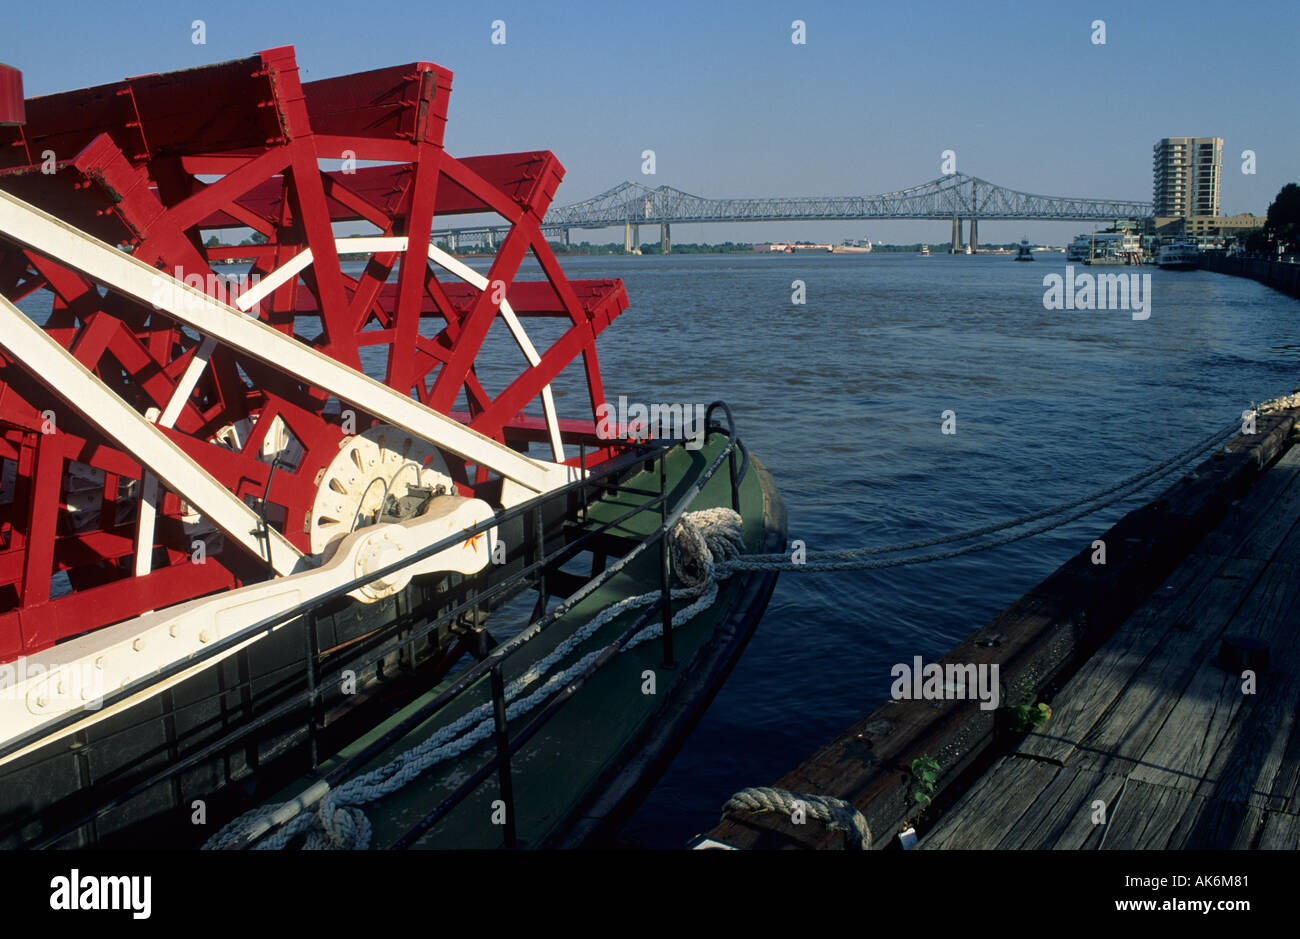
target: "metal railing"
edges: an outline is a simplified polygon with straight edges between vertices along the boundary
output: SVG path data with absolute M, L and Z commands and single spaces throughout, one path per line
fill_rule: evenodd
M 504 848 L 517 847 L 511 759 L 552 717 L 658 613 L 662 616 L 663 668 L 675 668 L 672 633 L 671 575 L 666 537 L 725 459 L 729 460 L 732 507 L 739 508 L 739 486 L 748 468 L 748 455 L 734 434 L 734 420 L 726 403 L 714 401 L 706 412 L 706 433 L 711 426 L 712 410 L 722 407 L 728 419 L 728 443 L 697 478 L 670 513 L 667 507 L 667 483 L 664 459 L 659 460 L 659 494 L 638 509 L 660 508 L 660 525 L 620 561 L 620 567 L 655 541 L 660 545 L 660 596 L 577 676 L 557 690 L 528 724 L 511 736 L 506 725 L 504 690 L 500 659 L 490 666 L 496 753 L 442 801 L 388 846 L 392 849 L 408 849 L 496 771 L 505 808 Z M 441 696 L 406 721 L 426 720 L 466 689 L 466 684 L 453 695 Z M 378 741 L 367 748 L 366 761 L 382 750 Z M 739 469 L 736 465 L 735 455 L 738 448 L 744 457 Z M 364 761 L 356 759 L 352 766 L 359 769 Z

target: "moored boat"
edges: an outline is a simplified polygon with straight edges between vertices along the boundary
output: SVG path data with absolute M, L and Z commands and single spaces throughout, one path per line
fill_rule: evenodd
M 1066 260 L 1072 262 L 1076 261 L 1089 265 L 1108 266 L 1135 264 L 1141 263 L 1143 252 L 1140 236 L 1134 230 L 1111 228 L 1104 231 L 1080 235 L 1067 247 Z
M 761 616 L 776 575 L 723 571 L 713 563 L 737 552 L 782 550 L 785 518 L 772 479 L 739 440 L 726 405 L 636 405 L 611 421 L 595 341 L 629 303 L 620 280 L 569 281 L 538 227 L 564 172 L 549 151 L 455 158 L 442 148 L 451 73 L 423 62 L 302 84 L 290 46 L 241 60 L 27 100 L 24 125 L 0 128 L 0 361 L 0 720 L 0 846 L 195 845 L 286 787 L 307 786 L 319 826 L 288 841 L 340 846 L 403 840 L 441 846 L 584 844 L 614 828 L 663 769 L 730 669 Z M 485 276 L 433 242 L 438 222 L 466 213 L 496 213 L 508 229 Z M 480 350 L 494 323 L 517 345 L 521 371 L 494 395 L 477 378 Z M 404 776 L 409 788 L 356 795 L 373 763 L 432 743 L 439 758 Z M 465 789 L 462 808 L 430 820 L 466 780 L 491 777 L 506 821 L 462 824 L 490 787 Z M 585 382 L 578 416 L 562 418 L 551 383 L 571 364 Z M 524 323 L 558 319 L 560 338 L 539 351 Z M 220 102 L 221 120 L 196 120 L 194 102 Z M 537 259 L 543 279 L 516 278 L 525 253 Z M 214 267 L 251 258 L 234 285 Z M 62 156 L 54 174 L 41 171 L 46 146 Z
M 1157 263 L 1163 269 L 1186 270 L 1198 268 L 1202 259 L 1201 249 L 1193 243 L 1184 241 L 1179 241 L 1161 247 Z

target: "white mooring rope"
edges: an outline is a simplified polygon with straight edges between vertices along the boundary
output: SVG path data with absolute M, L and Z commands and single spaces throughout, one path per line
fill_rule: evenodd
M 743 811 L 756 814 L 767 812 L 789 815 L 795 821 L 802 815 L 820 821 L 830 830 L 843 830 L 846 847 L 857 850 L 870 850 L 871 836 L 867 821 L 860 811 L 849 802 L 830 796 L 798 793 L 783 789 L 768 787 L 750 787 L 735 793 L 723 807 L 723 819 L 732 812 Z

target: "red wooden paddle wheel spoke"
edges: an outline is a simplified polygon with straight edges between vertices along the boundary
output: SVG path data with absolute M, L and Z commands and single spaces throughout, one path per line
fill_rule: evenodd
M 604 399 L 594 339 L 627 305 L 621 281 L 568 282 L 539 229 L 564 171 L 549 151 L 455 158 L 442 148 L 452 74 L 425 62 L 302 84 L 291 47 L 286 46 L 233 62 L 26 100 L 24 124 L 0 127 L 0 189 L 357 370 L 539 461 L 577 464 L 576 436 L 594 434 L 595 409 Z M 409 486 L 444 480 L 446 488 L 498 502 L 503 488 L 485 465 L 391 427 L 385 414 L 360 412 L 328 388 L 184 322 L 179 310 L 107 287 L 67 258 L 37 250 L 0 230 L 0 291 L 110 389 L 303 554 L 318 554 L 335 536 L 378 510 L 367 490 L 380 463 L 386 493 L 401 473 Z M 247 533 L 222 531 L 174 492 L 25 363 L 0 353 L 0 659 L 177 602 L 267 576 L 267 559 L 248 549 Z M 439 218 L 487 212 L 510 225 L 485 275 L 429 244 Z M 486 390 L 476 369 L 485 340 L 498 320 L 518 346 L 525 367 L 495 395 Z M 580 357 L 588 394 L 579 420 L 560 420 L 550 385 Z M 548 348 L 535 349 L 523 324 L 553 317 L 563 328 Z M 519 280 L 520 266 L 531 254 L 544 278 Z

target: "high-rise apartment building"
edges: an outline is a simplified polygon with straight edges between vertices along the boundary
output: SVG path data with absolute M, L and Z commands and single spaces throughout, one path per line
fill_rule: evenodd
M 1153 148 L 1154 214 L 1158 217 L 1218 216 L 1220 207 L 1219 194 L 1223 139 L 1215 137 L 1172 137 L 1162 139 Z

